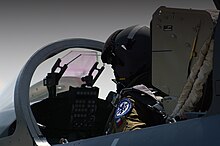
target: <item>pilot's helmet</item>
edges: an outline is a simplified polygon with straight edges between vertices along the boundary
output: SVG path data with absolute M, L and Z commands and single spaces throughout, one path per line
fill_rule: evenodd
M 116 78 L 116 81 L 125 84 L 125 87 L 131 81 L 138 76 L 143 73 L 147 74 L 148 78 L 145 82 L 151 82 L 152 58 L 152 52 L 151 43 L 150 30 L 149 28 L 145 26 L 141 26 L 137 25 L 138 26 L 132 26 L 125 29 L 118 30 L 116 31 L 111 35 L 110 36 L 105 43 L 102 53 L 101 58 L 104 63 L 111 64 L 114 71 L 114 74 Z

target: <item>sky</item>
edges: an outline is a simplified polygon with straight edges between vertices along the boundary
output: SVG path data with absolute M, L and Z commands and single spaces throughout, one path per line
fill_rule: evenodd
M 183 8 L 202 9 L 213 9 L 215 8 L 212 0 L 189 0 L 185 1 L 181 0 L 110 0 L 108 1 L 104 0 L 100 1 L 96 0 L 56 0 L 16 1 L 8 0 L 0 3 L 0 58 L 0 91 L 10 83 L 14 79 L 15 79 L 22 67 L 31 55 L 37 50 L 53 42 L 69 38 L 88 38 L 101 41 L 105 41 L 111 33 L 118 29 L 125 28 L 132 25 L 140 24 L 149 26 L 152 15 L 160 6 Z

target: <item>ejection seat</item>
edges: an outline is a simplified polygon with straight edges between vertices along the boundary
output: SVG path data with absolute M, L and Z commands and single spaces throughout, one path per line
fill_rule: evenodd
M 210 10 L 203 10 L 181 9 L 161 7 L 154 13 L 151 25 L 152 33 L 153 65 L 153 84 L 172 97 L 177 97 L 176 100 L 170 101 L 164 101 L 164 105 L 167 112 L 172 117 L 183 115 L 187 115 L 189 119 L 193 117 L 203 116 L 208 110 L 212 100 L 212 70 L 213 42 L 214 44 L 213 34 L 218 15 L 218 11 Z M 172 99 L 176 98 L 169 98 Z

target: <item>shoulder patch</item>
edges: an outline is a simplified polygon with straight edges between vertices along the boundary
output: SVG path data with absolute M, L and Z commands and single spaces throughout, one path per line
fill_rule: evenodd
M 122 99 L 119 103 L 115 113 L 115 119 L 119 118 L 126 115 L 131 111 L 132 107 L 132 102 L 127 98 L 123 98 L 125 99 Z

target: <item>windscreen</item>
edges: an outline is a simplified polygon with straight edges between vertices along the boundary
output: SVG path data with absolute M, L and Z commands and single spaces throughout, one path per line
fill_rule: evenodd
M 47 60 L 40 65 L 35 72 L 33 76 L 31 85 L 30 94 L 30 101 L 36 101 L 40 99 L 48 97 L 47 88 L 43 85 L 43 81 L 47 75 L 47 74 L 52 72 L 52 67 L 53 69 L 58 58 L 59 59 L 61 60 L 60 64 L 56 67 L 55 72 L 59 73 L 66 64 L 67 68 L 64 73 L 63 73 L 58 85 L 57 86 L 57 93 L 69 90 L 69 86 L 78 87 L 86 83 L 81 80 L 81 78 L 87 76 L 95 63 L 98 62 L 97 68 L 101 68 L 103 66 L 105 67 L 104 71 L 101 74 L 97 80 L 94 85 L 100 88 L 99 97 L 105 99 L 109 91 L 115 90 L 115 84 L 110 80 L 115 77 L 113 77 L 113 73 L 110 66 L 102 63 L 101 58 L 101 52 L 96 51 L 87 49 L 77 48 L 78 49 L 74 48 L 75 49 L 70 49 L 62 52 Z M 95 77 L 98 71 L 94 71 L 92 75 Z

